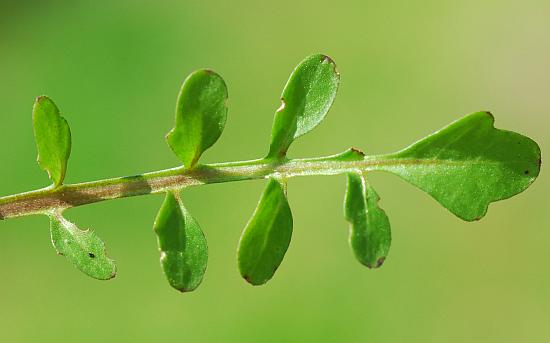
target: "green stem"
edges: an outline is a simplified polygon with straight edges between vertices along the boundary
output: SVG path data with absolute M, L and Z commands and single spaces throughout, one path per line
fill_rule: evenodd
M 4 219 L 34 214 L 45 214 L 54 209 L 65 209 L 106 200 L 163 192 L 173 189 L 179 189 L 197 185 L 267 178 L 273 176 L 287 178 L 298 176 L 317 175 L 333 175 L 361 171 L 381 170 L 386 165 L 396 163 L 383 156 L 371 156 L 363 157 L 358 151 L 350 151 L 343 154 L 318 158 L 273 160 L 267 159 L 200 165 L 190 169 L 180 167 L 151 172 L 133 176 L 114 178 L 82 183 L 63 185 L 56 188 L 50 187 L 0 198 L 0 219 Z

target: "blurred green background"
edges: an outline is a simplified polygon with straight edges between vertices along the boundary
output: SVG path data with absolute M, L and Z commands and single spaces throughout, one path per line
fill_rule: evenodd
M 295 142 L 289 154 L 297 158 L 337 153 L 353 145 L 371 153 L 393 152 L 464 115 L 479 110 L 492 110 L 498 127 L 524 133 L 539 142 L 543 152 L 550 151 L 550 5 L 549 1 L 347 1 L 5 1 L 0 1 L 0 192 L 1 196 L 47 186 L 47 175 L 38 168 L 31 124 L 33 98 L 44 93 L 54 98 L 72 127 L 73 145 L 67 183 L 132 174 L 178 165 L 163 136 L 171 128 L 176 97 L 181 83 L 188 73 L 202 67 L 211 67 L 225 77 L 231 97 L 227 126 L 219 142 L 203 156 L 205 162 L 258 158 L 266 153 L 274 111 L 279 105 L 279 94 L 291 70 L 305 56 L 316 51 L 330 55 L 338 64 L 342 81 L 337 100 L 327 119 L 317 130 Z M 382 270 L 368 270 L 355 261 L 347 244 L 348 228 L 341 212 L 345 181 L 344 176 L 291 179 L 289 197 L 295 220 L 293 242 L 275 278 L 264 287 L 251 287 L 238 276 L 235 251 L 240 233 L 256 204 L 264 184 L 260 181 L 205 186 L 185 191 L 184 201 L 205 230 L 211 251 L 205 281 L 195 293 L 181 294 L 170 288 L 162 275 L 152 223 L 163 198 L 159 195 L 105 202 L 69 210 L 68 216 L 82 227 L 93 227 L 106 242 L 110 255 L 118 261 L 119 276 L 108 282 L 94 281 L 76 270 L 51 248 L 46 217 L 28 217 L 0 222 L 0 342 L 151 342 L 160 340 L 206 342 L 550 342 L 550 212 L 548 196 L 550 182 L 544 170 L 530 189 L 514 198 L 491 205 L 487 216 L 479 222 L 463 223 L 428 196 L 391 175 L 375 174 L 371 177 L 393 226 L 393 247 Z

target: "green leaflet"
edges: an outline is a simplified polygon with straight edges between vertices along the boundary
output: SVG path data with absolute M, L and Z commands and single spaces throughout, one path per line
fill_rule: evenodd
M 172 150 L 180 159 L 186 168 L 192 168 L 198 161 L 203 152 L 213 145 L 219 138 L 224 128 L 226 120 L 228 92 L 224 81 L 216 72 L 206 69 L 196 71 L 187 77 L 183 84 L 177 101 L 175 126 L 166 136 L 167 141 Z
M 45 96 L 41 96 L 36 99 L 33 109 L 33 121 L 34 133 L 38 152 L 38 156 L 37 160 L 40 167 L 47 172 L 55 187 L 60 186 L 63 182 L 67 167 L 67 163 L 71 150 L 71 135 L 69 126 L 66 120 L 61 116 L 57 107 L 51 99 Z
M 540 148 L 533 140 L 514 132 L 497 129 L 493 126 L 494 117 L 489 112 L 478 112 L 467 116 L 453 123 L 439 131 L 417 142 L 400 152 L 379 157 L 382 162 L 391 160 L 391 163 L 381 163 L 379 168 L 394 173 L 429 194 L 458 217 L 467 221 L 478 220 L 486 214 L 489 203 L 510 197 L 525 190 L 536 178 L 540 172 L 541 157 Z
M 270 280 L 281 263 L 290 243 L 293 224 L 291 211 L 282 185 L 276 179 L 270 179 L 268 184 L 262 195 L 254 214 L 246 226 L 240 239 L 238 250 L 238 267 L 243 278 L 253 285 L 261 285 Z
M 335 98 L 339 82 L 339 76 L 334 62 L 326 55 L 316 54 L 308 57 L 299 64 L 292 73 L 284 88 L 281 98 L 282 103 L 275 115 L 272 131 L 270 150 L 267 157 L 281 157 L 285 156 L 290 144 L 297 138 L 312 130 L 322 121 L 329 110 Z
M 204 235 L 199 225 L 183 205 L 178 194 L 168 191 L 166 195 L 165 199 L 160 209 L 154 224 L 154 230 L 158 237 L 158 242 L 161 253 L 161 264 L 164 272 L 171 286 L 183 292 L 192 291 L 198 287 L 202 280 L 207 266 L 208 252 L 207 243 Z
M 391 242 L 391 232 L 389 220 L 384 211 L 378 206 L 379 196 L 368 182 L 366 176 L 349 173 L 348 175 L 346 195 L 344 205 L 344 211 L 346 220 L 350 223 L 350 244 L 355 256 L 359 262 L 370 268 L 377 268 L 382 265 L 388 253 Z
M 102 280 L 107 280 L 113 278 L 116 274 L 116 266 L 113 260 L 106 256 L 104 243 L 92 230 L 81 230 L 74 224 L 66 220 L 59 211 L 49 214 L 50 220 L 50 231 L 52 243 L 58 254 L 63 255 L 77 268 L 86 274 L 94 278 Z

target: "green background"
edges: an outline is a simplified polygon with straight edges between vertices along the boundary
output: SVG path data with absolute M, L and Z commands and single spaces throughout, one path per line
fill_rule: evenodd
M 72 127 L 73 145 L 66 182 L 71 183 L 172 167 L 179 163 L 163 139 L 172 125 L 176 97 L 182 80 L 193 70 L 208 66 L 223 75 L 229 87 L 230 105 L 226 129 L 218 143 L 202 157 L 209 162 L 257 158 L 267 153 L 272 117 L 279 104 L 279 95 L 292 68 L 305 56 L 318 51 L 332 56 L 338 65 L 342 81 L 334 107 L 321 127 L 294 143 L 289 154 L 297 158 L 337 153 L 353 145 L 373 154 L 394 151 L 466 114 L 481 110 L 492 110 L 497 126 L 526 134 L 540 143 L 543 153 L 550 150 L 550 19 L 550 4 L 547 0 L 505 1 L 271 1 L 0 1 L 0 194 L 5 195 L 47 186 L 47 175 L 37 167 L 30 112 L 36 95 L 51 95 Z M 549 342 L 550 338 L 550 235 L 549 180 L 543 168 L 538 180 L 524 194 L 491 205 L 487 216 L 479 222 L 463 223 L 425 194 L 391 175 L 375 173 L 371 179 L 392 222 L 393 243 L 388 260 L 380 270 L 368 270 L 355 261 L 348 245 L 348 226 L 342 215 L 345 176 L 297 178 L 289 182 L 289 199 L 295 220 L 294 236 L 285 260 L 272 281 L 262 287 L 251 287 L 238 276 L 235 251 L 240 233 L 257 202 L 265 182 L 259 181 L 204 186 L 184 192 L 184 201 L 204 229 L 211 250 L 206 278 L 198 291 L 183 295 L 170 288 L 162 274 L 152 222 L 162 201 L 161 194 L 93 204 L 66 212 L 82 227 L 92 227 L 105 239 L 109 254 L 118 261 L 119 275 L 108 282 L 89 279 L 56 254 L 49 241 L 47 218 L 36 216 L 0 222 L 0 342 L 151 342 L 155 341 L 234 342 Z

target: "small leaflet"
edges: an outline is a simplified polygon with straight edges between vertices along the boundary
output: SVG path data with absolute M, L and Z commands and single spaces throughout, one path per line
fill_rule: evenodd
M 81 230 L 74 224 L 65 219 L 60 212 L 53 212 L 49 214 L 50 220 L 50 231 L 52 243 L 58 254 L 65 256 L 74 266 L 84 273 L 96 279 L 103 280 L 107 280 L 116 276 L 116 266 L 114 261 L 106 256 L 104 242 L 91 230 Z
M 67 165 L 71 150 L 71 134 L 69 126 L 66 120 L 60 114 L 59 110 L 53 101 L 49 98 L 45 96 L 41 96 L 36 99 L 33 109 L 33 124 L 34 132 L 38 153 L 37 161 L 40 167 L 47 172 L 55 187 L 60 186 L 63 182 L 66 173 Z
M 285 192 L 281 183 L 275 179 L 270 179 L 268 184 L 263 193 L 255 211 L 242 233 L 238 249 L 238 266 L 242 277 L 252 285 L 261 285 L 270 280 L 281 263 L 287 250 L 291 240 L 293 225 L 292 215 Z
M 327 56 L 320 54 L 315 54 L 306 58 L 295 68 L 285 86 L 281 98 L 281 105 L 276 112 L 272 129 L 269 158 L 279 158 L 284 157 L 291 143 L 297 138 L 314 129 L 324 119 L 334 100 L 339 84 L 339 76 L 334 61 Z
M 350 224 L 350 245 L 358 261 L 369 268 L 377 268 L 381 266 L 387 257 L 391 243 L 391 230 L 389 220 L 384 211 L 378 206 L 379 196 L 368 182 L 366 176 L 358 174 L 350 173 L 348 175 L 347 188 L 344 206 L 345 218 Z
M 161 254 L 160 262 L 165 275 L 171 286 L 176 289 L 182 292 L 194 291 L 201 283 L 207 266 L 208 250 L 206 239 L 200 227 L 196 221 L 182 204 L 179 194 L 169 191 L 166 195 L 165 199 L 160 209 L 154 224 L 154 230 L 158 238 L 159 249 Z
M 213 145 L 219 138 L 224 128 L 226 120 L 228 92 L 224 81 L 220 75 L 208 69 L 201 69 L 189 75 L 183 84 L 177 102 L 175 124 L 174 128 L 167 134 L 166 139 L 171 149 L 180 159 L 186 168 L 192 168 L 198 161 L 203 152 Z

